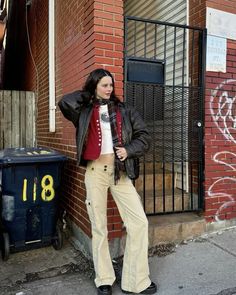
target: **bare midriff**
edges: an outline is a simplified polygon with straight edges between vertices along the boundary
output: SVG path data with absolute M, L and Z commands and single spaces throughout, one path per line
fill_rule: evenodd
M 106 165 L 113 165 L 114 163 L 114 153 L 109 153 L 111 154 L 101 154 L 98 159 L 94 160 L 94 162 Z

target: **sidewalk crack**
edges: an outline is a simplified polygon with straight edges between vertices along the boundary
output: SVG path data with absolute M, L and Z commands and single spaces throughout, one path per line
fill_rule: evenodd
M 208 240 L 208 242 L 220 249 L 229 254 L 232 256 L 236 257 L 236 254 L 228 250 L 216 243 L 212 241 Z

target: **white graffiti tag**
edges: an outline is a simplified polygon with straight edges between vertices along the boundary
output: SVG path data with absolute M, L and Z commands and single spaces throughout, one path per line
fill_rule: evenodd
M 210 104 L 210 109 L 214 122 L 219 130 L 227 140 L 236 144 L 236 106 L 235 99 L 236 101 L 235 90 L 236 86 L 235 85 L 236 80 L 231 79 L 225 81 L 218 86 L 212 93 Z M 236 188 L 236 173 L 235 176 L 228 176 L 222 177 L 218 179 L 209 187 L 208 192 L 208 197 L 222 197 L 227 200 L 223 202 L 223 203 L 218 209 L 215 215 L 215 220 L 220 222 L 220 215 L 222 214 L 223 210 L 231 206 L 236 206 L 236 200 L 233 193 L 227 193 L 221 190 L 220 187 L 225 187 L 225 184 Z M 216 163 L 221 164 L 230 169 L 224 171 L 230 171 L 234 174 L 236 171 L 236 154 L 232 152 L 228 151 L 217 152 L 213 157 L 213 161 Z
M 236 97 L 232 92 L 232 83 L 236 82 L 236 80 L 231 79 L 225 81 L 218 86 L 212 93 L 210 104 L 210 110 L 214 121 L 216 125 L 226 139 L 236 143 L 236 107 L 235 103 Z M 230 90 L 225 90 L 227 88 Z
M 227 198 L 227 202 L 226 200 L 218 209 L 215 215 L 215 219 L 216 221 L 220 221 L 219 215 L 220 216 L 224 209 L 228 208 L 228 207 L 236 205 L 236 201 L 232 194 L 229 194 L 225 192 L 220 191 L 219 188 L 222 184 L 224 188 L 226 184 L 230 187 L 231 183 L 236 189 L 236 178 L 234 177 L 223 177 L 217 180 L 209 187 L 208 192 L 209 197 L 222 197 Z M 227 151 L 223 151 L 215 154 L 213 158 L 214 162 L 217 163 L 222 164 L 228 167 L 233 171 L 236 172 L 236 165 L 231 163 L 227 163 L 227 159 L 231 162 L 231 158 L 236 159 L 236 154 Z

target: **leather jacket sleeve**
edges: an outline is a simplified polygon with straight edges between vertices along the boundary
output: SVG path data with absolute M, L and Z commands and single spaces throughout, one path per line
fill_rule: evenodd
M 81 91 L 75 91 L 75 92 L 64 95 L 62 98 L 58 103 L 58 105 L 65 118 L 71 121 L 75 125 L 73 126 L 77 126 L 77 124 L 82 106 L 83 106 L 83 99 L 81 95 Z
M 124 146 L 127 152 L 128 156 L 128 158 L 140 157 L 141 156 L 149 149 L 150 145 L 150 141 L 151 139 L 146 126 L 142 118 L 138 112 L 134 109 L 130 107 L 127 111 L 129 120 L 126 121 L 126 127 L 128 140 L 125 140 Z M 131 126 L 127 126 L 128 123 Z M 130 130 L 131 132 L 128 131 Z

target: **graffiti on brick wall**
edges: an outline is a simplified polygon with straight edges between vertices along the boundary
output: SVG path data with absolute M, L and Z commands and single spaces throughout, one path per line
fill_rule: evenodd
M 235 84 L 236 80 L 232 79 L 227 79 L 217 86 L 212 93 L 210 101 L 210 109 L 213 120 L 218 129 L 222 134 L 226 140 L 235 144 L 236 144 L 236 98 L 235 91 L 231 90 L 236 88 Z M 235 192 L 234 187 L 236 187 L 236 154 L 227 149 L 222 151 L 218 152 L 213 155 L 213 161 L 218 164 L 223 165 L 224 168 L 223 173 L 229 174 L 229 176 L 223 176 L 214 181 L 212 185 L 208 188 L 208 196 L 214 198 L 218 198 L 218 202 L 221 204 L 217 210 L 215 216 L 215 221 L 221 221 L 220 217 L 223 212 L 228 208 L 232 206 L 236 206 Z M 228 188 L 227 192 L 224 192 L 226 185 Z
M 214 121 L 217 127 L 226 139 L 235 143 L 236 145 L 236 106 L 235 104 L 236 96 L 231 93 L 230 89 L 236 81 L 236 80 L 230 79 L 226 80 L 218 86 L 216 88 L 212 93 L 210 103 L 210 110 Z M 224 90 L 228 88 L 230 90 Z
M 217 198 L 217 200 L 221 203 L 222 203 L 217 210 L 215 215 L 215 219 L 216 221 L 220 221 L 219 217 L 226 208 L 236 205 L 236 200 L 235 200 L 233 191 L 235 192 L 234 186 L 235 188 L 236 186 L 236 177 L 225 176 L 220 178 L 213 182 L 213 184 L 209 187 L 208 192 L 208 196 L 213 198 Z M 221 164 L 225 166 L 230 168 L 232 170 L 226 170 L 232 172 L 236 174 L 236 167 L 226 161 L 231 161 L 232 159 L 236 159 L 236 154 L 231 152 L 223 151 L 219 152 L 214 155 L 213 160 L 216 163 Z M 225 186 L 232 190 L 232 193 L 227 193 L 223 190 L 225 190 Z

